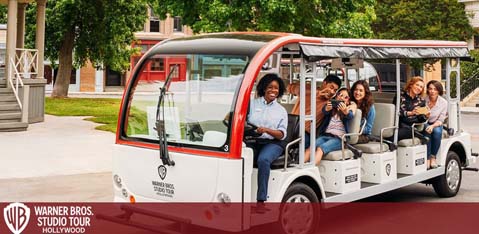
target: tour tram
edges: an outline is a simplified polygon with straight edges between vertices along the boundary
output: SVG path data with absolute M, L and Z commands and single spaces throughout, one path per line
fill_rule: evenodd
M 376 116 L 372 131 L 378 140 L 361 145 L 357 144 L 357 136 L 361 131 L 359 109 L 349 124 L 350 133 L 343 137 L 343 149 L 324 156 L 319 167 L 314 165 L 314 143 L 310 147 L 312 157 L 310 162 L 304 162 L 305 143 L 303 138 L 307 121 L 316 122 L 315 115 L 307 115 L 304 101 L 300 101 L 300 116 L 288 114 L 287 144 L 285 154 L 274 162 L 270 173 L 267 204 L 277 203 L 302 202 L 324 206 L 338 202 L 351 202 L 420 182 L 432 184 L 439 197 L 455 197 L 461 186 L 462 172 L 475 162 L 477 155 L 471 152 L 471 136 L 461 129 L 460 94 L 460 59 L 469 56 L 466 42 L 450 41 L 343 39 L 306 37 L 297 34 L 241 32 L 200 35 L 163 41 L 150 49 L 137 64 L 125 90 L 120 112 L 113 161 L 114 201 L 130 203 L 155 202 L 194 202 L 224 204 L 218 207 L 226 209 L 228 204 L 247 204 L 256 201 L 257 175 L 253 152 L 244 142 L 244 132 L 253 127 L 245 123 L 249 101 L 255 97 L 255 84 L 266 73 L 279 73 L 286 83 L 299 82 L 301 91 L 299 97 L 288 95 L 278 101 L 288 109 L 297 99 L 306 100 L 306 88 L 311 88 L 311 97 L 315 97 L 319 81 L 317 69 L 361 69 L 365 60 L 396 63 L 396 93 L 374 92 Z M 401 74 L 399 65 L 407 59 L 420 59 L 424 64 L 441 61 L 446 69 L 445 86 L 448 105 L 448 117 L 443 137 L 437 159 L 439 168 L 426 170 L 426 147 L 417 139 L 395 140 L 394 145 L 384 143 L 383 139 L 391 136 L 398 130 L 399 120 L 399 99 Z M 284 232 L 293 232 L 284 216 L 286 205 L 270 220 L 257 218 L 247 205 L 241 211 L 237 220 L 214 207 L 212 212 L 194 216 L 175 208 L 167 212 L 171 220 L 187 220 L 189 224 L 209 227 L 211 219 L 216 220 L 214 228 L 229 231 L 241 231 L 263 223 L 279 221 Z M 164 68 L 164 61 L 186 61 L 169 65 L 165 81 L 142 80 L 141 73 L 150 66 Z M 310 212 L 313 218 L 296 220 L 307 232 L 316 222 L 316 206 L 312 205 L 310 209 L 303 209 L 304 214 Z M 362 157 L 355 159 L 350 151 L 344 147 L 344 141 L 354 144 L 363 151 Z M 284 65 L 286 59 L 300 60 L 300 66 Z M 313 114 L 316 108 L 315 98 L 311 98 L 310 109 Z M 185 76 L 186 80 L 169 82 L 180 76 Z M 328 68 L 322 66 L 324 60 L 330 60 Z M 311 136 L 315 136 L 316 129 L 310 127 Z M 128 224 L 128 219 L 121 219 L 121 223 Z M 350 86 L 345 78 L 344 85 Z

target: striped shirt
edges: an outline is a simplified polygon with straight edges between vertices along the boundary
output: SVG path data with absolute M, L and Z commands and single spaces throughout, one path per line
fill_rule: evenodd
M 346 133 L 344 124 L 343 123 L 343 122 L 339 116 L 339 114 L 335 114 L 331 119 L 325 132 L 336 136 L 340 137 Z

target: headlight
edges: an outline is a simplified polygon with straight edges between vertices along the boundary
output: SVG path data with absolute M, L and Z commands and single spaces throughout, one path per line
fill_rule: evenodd
M 122 194 L 126 199 L 128 197 L 128 193 L 126 189 L 122 189 Z
M 115 186 L 119 188 L 123 187 L 122 186 L 122 181 L 120 176 L 115 174 L 113 178 Z
M 226 194 L 222 192 L 218 194 L 217 197 L 218 200 L 223 203 L 231 203 L 231 201 L 230 197 Z

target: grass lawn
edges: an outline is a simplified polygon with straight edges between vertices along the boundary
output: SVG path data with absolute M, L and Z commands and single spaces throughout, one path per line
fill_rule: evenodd
M 96 127 L 95 129 L 109 131 L 115 133 L 116 130 L 121 99 L 93 98 L 65 98 L 63 99 L 46 97 L 45 106 L 45 110 L 46 114 L 61 116 L 92 116 L 85 119 L 94 122 L 104 124 Z

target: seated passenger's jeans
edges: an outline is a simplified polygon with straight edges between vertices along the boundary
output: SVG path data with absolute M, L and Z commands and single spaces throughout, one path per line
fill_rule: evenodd
M 427 159 L 431 159 L 431 155 L 437 156 L 438 151 L 440 147 L 442 138 L 442 130 L 443 130 L 442 126 L 435 127 L 431 133 L 432 134 L 427 133 L 425 130 L 430 124 L 426 124 L 423 132 L 424 135 L 429 137 L 430 139 L 427 145 Z
M 316 148 L 320 147 L 323 152 L 323 155 L 327 155 L 330 152 L 334 151 L 341 150 L 341 139 L 337 137 L 331 136 L 319 136 L 321 137 L 317 138 L 315 144 Z

